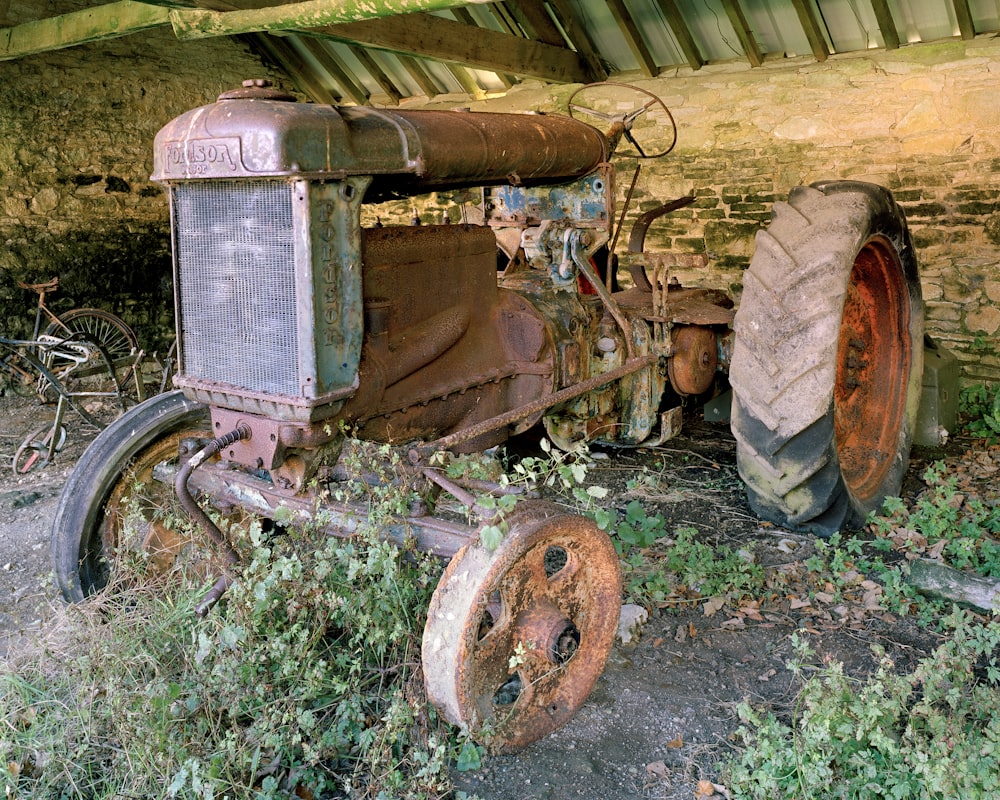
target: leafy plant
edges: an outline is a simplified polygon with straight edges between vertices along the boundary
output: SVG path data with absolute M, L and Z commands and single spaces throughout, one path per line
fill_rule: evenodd
M 1000 439 L 1000 386 L 994 390 L 982 383 L 962 388 L 959 398 L 960 416 L 964 424 L 965 432 L 972 436 L 984 439 L 990 444 L 996 444 Z
M 616 548 L 620 554 L 625 554 L 633 548 L 643 548 L 648 547 L 658 540 L 666 535 L 665 522 L 660 515 L 648 515 L 639 500 L 631 500 L 625 508 L 624 518 L 614 529 L 614 541 Z
M 723 770 L 733 798 L 754 799 L 828 797 L 865 799 L 874 797 L 939 799 L 995 797 L 1000 789 L 1000 672 L 995 655 L 1000 644 L 1000 621 L 981 625 L 957 610 L 946 621 L 951 637 L 911 672 L 898 674 L 893 663 L 876 649 L 880 665 L 866 681 L 847 676 L 839 662 L 810 667 L 811 650 L 796 638 L 797 658 L 788 667 L 803 685 L 791 718 L 782 719 L 743 702 L 738 709 L 743 724 L 735 735 L 744 748 Z
M 923 478 L 928 488 L 918 499 L 912 508 L 908 508 L 897 498 L 887 499 L 881 514 L 871 519 L 871 528 L 883 541 L 884 550 L 892 546 L 904 552 L 937 554 L 957 569 L 971 569 L 988 576 L 1000 576 L 1000 544 L 995 537 L 1000 531 L 1000 507 L 990 504 L 959 489 L 957 476 L 950 474 L 943 462 L 935 462 L 926 469 Z
M 670 534 L 662 515 L 649 513 L 637 499 L 627 504 L 620 520 L 613 510 L 592 510 L 591 514 L 601 528 L 609 533 L 622 561 L 627 599 L 638 604 L 663 607 L 704 597 L 721 596 L 739 597 L 763 587 L 764 571 L 753 562 L 748 553 L 735 551 L 725 546 L 711 546 L 700 541 L 694 527 L 678 527 Z
M 125 563 L 117 585 L 66 612 L 62 628 L 38 649 L 0 667 L 0 764 L 0 782 L 8 797 L 167 797 L 188 798 L 324 796 L 435 798 L 450 790 L 447 767 L 458 759 L 467 768 L 479 757 L 477 747 L 441 726 L 424 702 L 418 669 L 420 632 L 441 565 L 423 554 L 380 541 L 375 525 L 405 505 L 408 490 L 368 487 L 372 523 L 346 541 L 309 530 L 267 531 L 256 523 L 243 530 L 240 547 L 247 553 L 238 580 L 208 618 L 199 618 L 191 611 L 205 591 L 199 580 L 180 580 L 169 588 L 130 578 Z

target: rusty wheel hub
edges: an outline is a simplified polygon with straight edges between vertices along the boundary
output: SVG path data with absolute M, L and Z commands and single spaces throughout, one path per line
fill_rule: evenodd
M 547 502 L 524 502 L 517 507 L 501 545 L 492 553 L 475 539 L 451 560 L 431 601 L 423 643 L 423 665 L 429 698 L 452 724 L 467 726 L 493 752 L 514 752 L 565 724 L 582 704 L 602 671 L 614 640 L 620 607 L 621 583 L 617 556 L 609 539 L 589 519 L 565 513 Z
M 846 295 L 838 342 L 837 373 L 834 394 L 834 415 L 835 435 L 842 472 L 847 485 L 856 498 L 869 499 L 877 492 L 897 450 L 905 415 L 906 391 L 911 361 L 907 289 L 898 255 L 891 242 L 881 236 L 874 236 L 866 243 L 856 258 Z
M 672 336 L 672 346 L 674 354 L 668 361 L 668 374 L 674 390 L 680 395 L 697 395 L 706 391 L 711 387 L 718 365 L 718 347 L 716 333 L 710 328 L 698 326 L 684 326 L 674 329 Z

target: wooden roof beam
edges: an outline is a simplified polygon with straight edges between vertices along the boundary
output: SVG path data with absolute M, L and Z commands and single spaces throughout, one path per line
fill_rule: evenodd
M 898 49 L 900 46 L 900 41 L 895 22 L 888 4 L 888 0 L 872 0 L 872 6 L 883 40 L 885 48 L 888 50 Z
M 820 62 L 826 61 L 830 54 L 820 23 L 809 0 L 791 0 L 811 48 L 814 57 Z
M 588 82 L 590 74 L 580 55 L 570 49 L 546 44 L 428 14 L 408 14 L 374 20 L 315 28 L 310 33 L 401 54 L 427 58 L 446 63 L 456 64 L 501 74 L 509 74 L 537 78 L 547 82 L 562 83 Z
M 760 67 L 763 63 L 763 55 L 738 0 L 723 0 L 723 5 L 729 19 L 740 41 L 745 54 L 752 67 Z
M 452 11 L 458 21 L 466 25 L 479 30 L 487 30 L 479 26 L 471 12 L 466 8 L 454 8 Z M 513 75 L 505 73 L 495 73 L 497 77 L 504 87 L 508 89 L 518 82 Z M 508 32 L 503 35 L 509 35 L 523 40 L 524 36 L 515 35 Z
M 442 92 L 430 74 L 424 68 L 416 58 L 409 56 L 398 54 L 395 56 L 402 66 L 427 98 L 433 98 Z
M 0 29 L 0 60 L 10 60 L 34 54 L 62 49 L 67 47 L 116 38 L 169 24 L 172 12 L 162 7 L 128 0 L 117 2 Z
M 369 105 L 370 94 L 364 86 L 357 82 L 351 73 L 329 48 L 324 48 L 306 36 L 296 37 L 308 50 L 310 54 L 325 71 L 329 73 L 340 86 L 346 95 L 359 105 Z
M 606 0 L 609 9 L 628 45 L 639 64 L 640 70 L 648 77 L 654 77 L 659 73 L 659 69 L 649 49 L 642 38 L 641 34 L 633 18 L 622 0 Z
M 976 33 L 975 26 L 968 0 L 953 0 L 953 5 L 959 26 L 961 37 L 964 40 L 970 40 L 975 38 Z
M 291 38 L 282 39 L 264 34 L 251 34 L 246 37 L 254 48 L 261 52 L 264 56 L 287 72 L 298 88 L 306 93 L 314 102 L 333 105 L 339 103 L 341 98 L 320 83 L 301 55 L 291 43 Z
M 266 31 L 293 30 L 297 31 L 331 25 L 392 17 L 419 12 L 439 11 L 463 5 L 484 3 L 490 0 L 364 0 L 306 0 L 300 2 L 222 12 L 209 10 L 173 10 L 170 15 L 176 38 L 184 40 Z
M 468 70 L 457 64 L 446 64 L 447 69 L 459 83 L 465 93 L 478 99 L 482 99 L 486 97 L 486 91 L 479 84 L 474 77 Z
M 552 20 L 544 4 L 531 0 L 506 0 L 503 5 L 529 38 L 535 39 L 556 46 L 565 46 L 565 41 L 558 27 Z
M 392 104 L 397 105 L 401 100 L 403 95 L 378 63 L 364 48 L 356 46 L 348 46 L 351 52 L 387 96 Z
M 548 0 L 549 5 L 567 37 L 571 46 L 575 49 L 584 63 L 587 73 L 586 80 L 578 81 L 584 83 L 597 82 L 606 80 L 609 74 L 599 55 L 597 50 L 586 29 L 581 23 L 571 5 L 565 0 Z
M 685 58 L 692 69 L 697 70 L 704 66 L 705 61 L 697 46 L 693 37 L 674 0 L 658 0 L 659 7 Z

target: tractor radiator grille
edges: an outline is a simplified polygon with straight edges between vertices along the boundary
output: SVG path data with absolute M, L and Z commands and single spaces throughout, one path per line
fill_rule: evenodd
M 183 376 L 188 381 L 226 384 L 251 393 L 299 397 L 301 393 L 298 358 L 292 192 L 290 184 L 278 181 L 216 180 L 178 184 L 173 187 L 175 246 Z

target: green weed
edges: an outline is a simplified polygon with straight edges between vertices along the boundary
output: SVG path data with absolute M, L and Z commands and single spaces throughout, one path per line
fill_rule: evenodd
M 1000 644 L 1000 621 L 979 625 L 963 612 L 955 611 L 945 622 L 951 637 L 910 672 L 897 673 L 894 663 L 878 650 L 879 666 L 867 680 L 845 676 L 841 664 L 808 665 L 813 654 L 803 642 L 796 640 L 797 659 L 788 666 L 802 686 L 791 718 L 782 719 L 744 703 L 738 708 L 742 723 L 735 736 L 744 749 L 724 767 L 723 777 L 735 799 L 814 798 L 915 798 L 941 800 L 996 797 L 1000 787 L 1000 669 L 997 665 L 997 649 Z
M 870 520 L 871 528 L 882 540 L 881 547 L 886 550 L 893 546 L 900 551 L 921 554 L 931 552 L 956 568 L 973 570 L 989 577 L 1000 576 L 1000 544 L 995 536 L 1000 533 L 1000 506 L 990 504 L 960 489 L 957 476 L 949 473 L 943 462 L 935 462 L 926 469 L 923 478 L 927 486 L 912 508 L 908 508 L 897 498 L 888 498 L 881 513 Z
M 959 399 L 959 412 L 965 433 L 971 436 L 984 439 L 989 444 L 996 444 L 1000 439 L 1000 388 L 979 384 L 961 388 Z
M 419 639 L 427 606 L 441 568 L 438 562 L 412 550 L 384 543 L 369 525 L 349 540 L 328 538 L 312 531 L 267 532 L 255 523 L 244 531 L 240 546 L 247 554 L 238 579 L 222 602 L 204 620 L 192 613 L 205 588 L 197 582 L 181 580 L 168 588 L 119 574 L 120 584 L 67 611 L 62 626 L 34 651 L 0 667 L 0 760 L 0 781 L 6 797 L 59 798 L 167 797 L 171 798 L 386 797 L 437 797 L 449 791 L 448 764 L 472 764 L 475 745 L 459 740 L 426 706 L 419 674 Z M 370 508 L 393 513 L 401 506 L 374 488 Z

